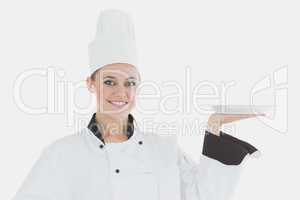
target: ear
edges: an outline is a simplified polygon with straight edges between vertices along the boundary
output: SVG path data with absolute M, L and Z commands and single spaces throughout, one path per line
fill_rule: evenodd
M 95 93 L 95 86 L 92 79 L 90 78 L 92 77 L 87 77 L 86 80 L 86 84 L 88 89 L 91 93 Z

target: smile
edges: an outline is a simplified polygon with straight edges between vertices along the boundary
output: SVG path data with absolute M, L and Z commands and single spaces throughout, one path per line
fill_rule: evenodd
M 109 103 L 118 108 L 121 108 L 128 104 L 128 102 L 122 101 L 110 101 L 108 100 Z

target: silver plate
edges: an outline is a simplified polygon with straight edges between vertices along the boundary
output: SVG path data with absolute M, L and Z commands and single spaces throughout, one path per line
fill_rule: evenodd
M 226 114 L 266 114 L 273 110 L 275 106 L 271 105 L 213 105 L 212 108 L 215 112 L 215 113 Z

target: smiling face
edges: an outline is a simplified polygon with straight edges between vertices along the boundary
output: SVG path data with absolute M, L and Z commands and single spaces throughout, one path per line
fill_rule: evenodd
M 92 76 L 87 78 L 87 84 L 89 91 L 96 94 L 97 100 L 97 112 L 100 112 L 102 114 L 106 114 L 114 118 L 127 117 L 131 110 L 134 108 L 135 104 L 136 91 L 139 83 L 140 83 L 140 76 L 138 70 L 132 65 L 124 63 L 116 63 L 112 64 L 106 65 L 98 70 L 92 74 Z

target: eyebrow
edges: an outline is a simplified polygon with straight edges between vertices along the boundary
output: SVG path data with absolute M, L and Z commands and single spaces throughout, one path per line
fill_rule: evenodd
M 116 77 L 112 76 L 106 76 L 103 78 L 109 78 L 116 79 Z M 131 76 L 126 79 L 137 79 L 135 77 Z

